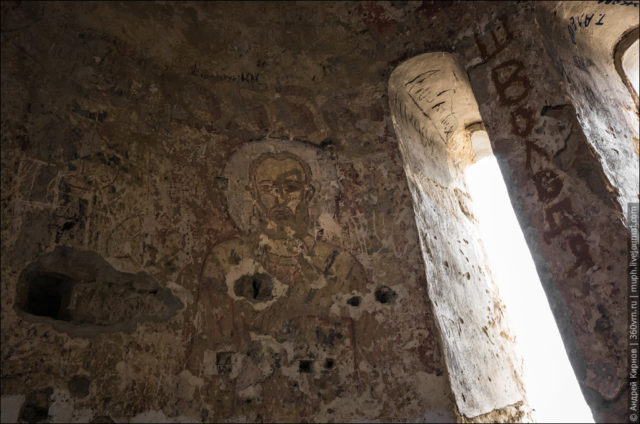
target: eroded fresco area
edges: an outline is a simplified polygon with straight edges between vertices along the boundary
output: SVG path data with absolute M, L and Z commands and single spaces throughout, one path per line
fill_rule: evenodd
M 387 86 L 389 75 L 401 62 L 424 52 L 452 51 L 466 70 L 528 242 L 565 337 L 565 342 L 591 405 L 615 421 L 624 397 L 622 354 L 618 341 L 624 328 L 624 270 L 620 259 L 626 238 L 623 217 L 597 154 L 585 148 L 585 135 L 543 46 L 536 20 L 546 16 L 528 2 L 392 2 L 267 4 L 205 3 L 2 3 L 1 54 L 2 416 L 26 421 L 301 420 L 451 420 L 454 408 L 426 284 L 414 214 L 390 116 Z M 473 419 L 514 420 L 518 405 Z M 602 144 L 628 132 L 617 119 L 611 133 L 601 133 Z M 60 301 L 57 308 L 38 301 L 52 296 Z M 579 52 L 567 61 L 586 61 Z
M 289 34 L 310 24 L 306 5 L 288 12 L 257 6 L 250 12 L 232 5 L 119 6 L 3 3 L 2 93 L 2 415 L 12 413 L 22 421 L 292 420 L 341 421 L 352 419 L 416 420 L 453 419 L 454 409 L 428 298 L 409 193 L 381 95 L 387 87 L 380 73 L 389 66 L 386 61 L 357 65 L 361 75 L 351 75 L 352 42 L 333 52 L 334 37 L 348 36 L 355 44 L 358 30 L 384 35 L 356 4 L 324 11 L 305 41 Z M 377 48 L 374 37 L 358 42 L 371 58 Z M 328 33 L 336 18 L 343 23 L 339 35 Z M 396 9 L 400 19 L 413 9 Z

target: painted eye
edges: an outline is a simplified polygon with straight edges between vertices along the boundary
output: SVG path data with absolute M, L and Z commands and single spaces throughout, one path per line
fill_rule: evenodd
M 261 182 L 259 185 L 259 189 L 262 191 L 269 191 L 273 189 L 273 184 L 270 182 Z
M 302 186 L 300 183 L 294 182 L 287 182 L 284 187 L 286 192 L 290 193 L 295 192 L 301 190 Z

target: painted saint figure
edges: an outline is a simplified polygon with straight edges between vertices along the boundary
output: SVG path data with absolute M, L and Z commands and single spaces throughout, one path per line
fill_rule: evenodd
M 217 245 L 212 250 L 203 268 L 197 321 L 198 333 L 192 356 L 197 362 L 202 361 L 202 349 L 244 351 L 250 344 L 252 335 L 267 335 L 282 343 L 294 332 L 297 345 L 302 340 L 310 344 L 326 341 L 321 335 L 334 334 L 343 345 L 350 344 L 351 355 L 355 359 L 353 328 L 335 309 L 331 317 L 330 310 L 337 298 L 364 289 L 366 278 L 362 265 L 349 253 L 339 247 L 319 239 L 310 233 L 309 203 L 316 192 L 310 166 L 299 157 L 290 152 L 267 152 L 260 155 L 249 165 L 249 187 L 254 206 L 253 219 L 257 220 L 256 230 Z M 302 356 L 315 356 L 302 346 L 307 351 Z
M 364 275 L 360 264 L 348 253 L 337 247 L 321 241 L 307 233 L 310 226 L 308 205 L 316 190 L 311 182 L 311 171 L 308 165 L 296 156 L 287 152 L 262 154 L 251 165 L 250 182 L 258 212 L 261 230 L 260 241 L 264 249 L 262 257 L 267 270 L 282 281 L 291 284 L 306 282 L 309 286 L 319 288 L 329 283 L 334 290 L 349 289 L 352 284 L 358 285 L 359 279 Z M 302 285 L 293 289 L 306 291 L 310 288 Z

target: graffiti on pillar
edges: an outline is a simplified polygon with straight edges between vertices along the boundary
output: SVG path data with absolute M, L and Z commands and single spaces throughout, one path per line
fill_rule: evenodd
M 613 5 L 628 6 L 632 6 L 636 8 L 637 8 L 640 2 L 639 1 L 623 0 L 598 0 L 598 4 L 604 3 L 606 5 Z
M 447 141 L 458 126 L 458 122 L 453 112 L 452 99 L 456 91 L 455 89 L 449 89 L 439 90 L 434 84 L 434 80 L 437 81 L 441 79 L 442 70 L 435 69 L 422 72 L 407 82 L 406 81 L 405 86 L 410 97 L 416 106 L 425 117 L 444 135 L 443 139 Z M 454 72 L 453 76 L 457 79 Z
M 584 266 L 586 270 L 594 263 L 590 253 L 588 244 L 584 237 L 586 231 L 581 219 L 575 212 L 567 194 L 562 192 L 564 184 L 553 164 L 553 158 L 557 151 L 557 147 L 541 146 L 531 139 L 534 129 L 545 114 L 546 110 L 562 109 L 565 105 L 544 108 L 539 114 L 532 110 L 528 105 L 533 86 L 525 72 L 526 66 L 518 57 L 510 57 L 507 53 L 514 36 L 505 17 L 500 17 L 500 24 L 496 30 L 490 31 L 488 36 L 482 36 L 476 33 L 475 38 L 481 57 L 485 63 L 492 62 L 490 75 L 496 89 L 499 103 L 511 109 L 510 125 L 512 133 L 523 139 L 526 153 L 525 167 L 532 173 L 537 196 L 544 206 L 543 217 L 548 228 L 543 235 L 544 243 L 551 244 L 555 238 L 563 234 L 576 261 L 571 272 Z M 562 133 L 564 126 L 561 119 L 557 121 L 558 133 Z

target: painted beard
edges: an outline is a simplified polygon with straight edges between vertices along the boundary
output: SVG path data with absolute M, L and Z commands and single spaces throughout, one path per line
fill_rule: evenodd
M 277 223 L 286 223 L 291 222 L 295 220 L 295 216 L 293 212 L 289 208 L 285 206 L 275 206 L 268 211 L 269 218 Z
M 272 208 L 263 215 L 263 231 L 267 231 L 271 237 L 282 238 L 288 238 L 295 234 L 296 238 L 306 235 L 309 224 L 309 216 L 306 204 L 303 203 L 297 206 L 295 213 L 291 211 L 288 207 L 281 205 L 276 206 Z

